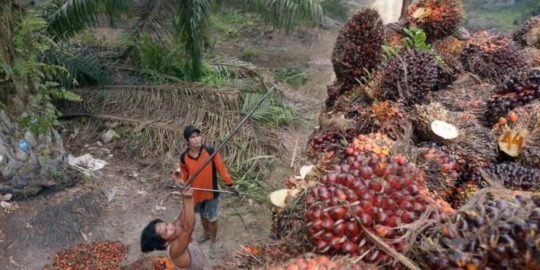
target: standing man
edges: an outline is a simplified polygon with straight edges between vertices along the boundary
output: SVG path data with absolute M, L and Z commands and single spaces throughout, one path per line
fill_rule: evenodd
M 206 191 L 196 190 L 197 188 L 201 189 L 218 190 L 218 184 L 216 171 L 218 172 L 227 188 L 238 196 L 238 192 L 223 162 L 221 155 L 217 153 L 212 160 L 193 181 L 191 185 L 194 189 L 193 193 L 193 197 L 195 205 L 195 212 L 199 213 L 204 233 L 198 240 L 199 244 L 211 240 L 211 249 L 215 248 L 217 232 L 217 223 L 219 212 L 219 192 Z M 208 145 L 202 143 L 203 139 L 200 130 L 194 126 L 190 125 L 185 127 L 184 132 L 184 137 L 187 141 L 188 149 L 180 155 L 180 162 L 179 167 L 182 174 L 182 178 L 184 182 L 188 180 L 191 174 L 195 173 L 214 152 L 214 148 Z

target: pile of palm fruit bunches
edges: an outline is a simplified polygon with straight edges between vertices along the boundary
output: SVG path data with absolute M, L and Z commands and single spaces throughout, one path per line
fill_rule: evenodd
M 540 269 L 540 17 L 533 17 L 512 33 L 498 34 L 484 32 L 472 33 L 467 41 L 454 36 L 457 29 L 462 26 L 464 14 L 461 0 L 420 0 L 408 8 L 408 22 L 403 31 L 396 31 L 383 23 L 376 10 L 361 10 L 345 23 L 337 38 L 332 56 L 336 80 L 329 85 L 326 106 L 320 116 L 320 127 L 311 135 L 306 153 L 314 167 L 306 177 L 292 177 L 287 180 L 286 205 L 273 210 L 273 238 L 295 244 L 306 251 L 284 261 L 272 261 L 265 266 L 274 269 L 354 269 L 355 265 L 363 269 Z

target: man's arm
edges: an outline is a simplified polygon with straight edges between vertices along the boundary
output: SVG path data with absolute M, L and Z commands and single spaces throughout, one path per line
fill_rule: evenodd
M 230 186 L 234 184 L 233 183 L 232 179 L 227 170 L 225 166 L 222 158 L 220 154 L 218 153 L 217 153 L 214 158 L 214 162 L 216 169 L 221 177 L 223 181 L 226 186 Z
M 180 180 L 184 180 L 181 182 L 184 182 L 188 180 L 189 178 L 189 172 L 187 167 L 184 163 L 180 162 L 179 164 L 179 168 L 181 172 L 181 178 L 178 179 Z
M 186 251 L 191 239 L 195 223 L 194 202 L 192 196 L 192 190 L 189 188 L 182 192 L 183 208 L 177 220 L 175 220 L 173 224 L 180 227 L 181 229 L 180 235 L 171 243 L 170 251 L 170 255 L 177 263 L 181 263 L 180 267 L 185 267 L 189 266 L 189 255 Z

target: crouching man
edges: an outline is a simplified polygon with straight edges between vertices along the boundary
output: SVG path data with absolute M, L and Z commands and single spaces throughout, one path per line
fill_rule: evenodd
M 176 267 L 180 269 L 205 270 L 212 269 L 209 263 L 200 248 L 191 242 L 191 238 L 195 223 L 194 203 L 191 188 L 186 188 L 182 193 L 183 208 L 176 220 L 171 223 L 165 222 L 160 219 L 156 219 L 152 221 L 143 229 L 141 237 L 141 250 L 145 253 L 157 250 L 164 250 L 168 248 L 169 257 Z M 174 179 L 180 181 L 180 174 L 172 174 Z

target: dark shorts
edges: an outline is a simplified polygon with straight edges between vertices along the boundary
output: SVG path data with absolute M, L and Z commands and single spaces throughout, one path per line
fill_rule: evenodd
M 213 222 L 217 221 L 219 214 L 219 198 L 214 198 L 216 199 L 208 200 L 195 204 L 195 212 L 200 214 L 211 222 Z

